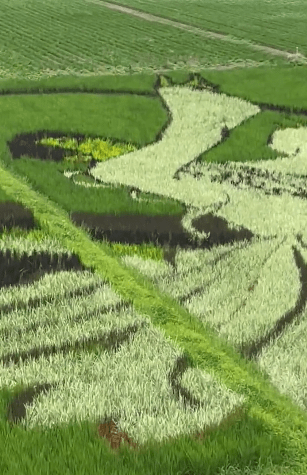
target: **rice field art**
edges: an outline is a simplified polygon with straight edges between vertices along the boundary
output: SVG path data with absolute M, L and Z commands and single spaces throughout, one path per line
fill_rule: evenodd
M 230 5 L 223 4 L 213 17 L 209 1 L 187 7 L 180 2 L 131 4 L 72 0 L 71 4 L 48 5 L 40 1 L 12 6 L 25 33 L 32 14 L 48 18 L 58 34 L 58 49 L 43 59 L 39 31 L 35 32 L 29 65 L 14 69 L 8 52 L 0 76 L 0 442 L 0 472 L 9 475 L 18 474 L 205 475 L 304 475 L 307 469 L 306 328 L 307 267 L 306 196 L 307 131 L 306 66 L 286 60 L 285 34 L 292 51 L 304 21 L 298 20 L 296 32 L 281 34 L 276 26 L 291 24 L 290 6 L 280 7 L 287 20 L 262 3 L 258 10 L 241 4 L 252 25 L 245 34 L 237 3 L 233 2 L 237 20 L 232 22 Z M 86 74 L 52 74 L 48 77 L 28 77 L 58 60 L 59 69 L 91 60 L 95 67 L 100 41 L 108 33 L 117 66 L 139 55 L 139 71 Z M 179 51 L 207 51 L 210 68 L 199 59 L 197 73 L 186 67 L 160 70 L 165 59 L 168 37 L 174 63 Z M 231 54 L 245 61 L 247 57 L 270 63 L 226 67 Z M 156 48 L 155 69 L 150 71 L 149 50 L 144 45 L 150 36 Z M 78 35 L 84 39 L 81 53 L 74 49 L 77 19 L 81 26 Z M 218 18 L 221 38 L 205 36 Z M 127 32 L 122 46 L 113 41 L 116 30 Z M 267 31 L 265 18 L 270 16 L 276 32 Z M 0 1 L 7 20 L 10 11 L 7 2 Z M 263 26 L 262 41 L 256 28 L 261 19 Z M 212 64 L 215 54 L 225 68 Z M 138 36 L 139 45 L 133 49 L 133 34 Z M 93 44 L 92 58 L 89 53 L 89 39 Z M 63 26 L 70 26 L 70 37 Z M 281 57 L 271 64 L 273 55 Z

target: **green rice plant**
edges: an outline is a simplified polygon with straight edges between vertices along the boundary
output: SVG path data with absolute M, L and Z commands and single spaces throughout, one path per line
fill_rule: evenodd
M 163 250 L 159 247 L 149 244 L 151 245 L 140 244 L 142 245 L 124 245 L 117 243 L 110 243 L 110 248 L 114 251 L 117 256 L 136 256 L 136 255 L 145 259 L 149 259 L 157 261 L 161 261 L 163 258 Z
M 45 138 L 35 142 L 37 143 L 64 148 L 64 149 L 77 150 L 77 155 L 64 157 L 64 161 L 71 163 L 72 162 L 89 161 L 93 158 L 100 161 L 104 161 L 117 156 L 136 150 L 136 147 L 129 143 L 125 144 L 112 145 L 110 140 L 91 139 L 89 138 L 78 146 L 76 143 L 76 139 L 67 139 L 63 138 L 59 139 Z
M 148 244 L 144 243 L 139 245 L 132 245 L 116 243 L 111 243 L 104 239 L 103 241 L 103 245 L 108 247 L 111 253 L 119 257 L 126 256 L 131 256 L 129 257 L 137 256 L 146 259 L 150 259 L 159 262 L 163 260 L 164 253 L 162 247 L 158 245 Z M 25 231 L 18 227 L 15 227 L 9 231 L 5 228 L 0 234 L 0 240 L 6 241 L 8 239 L 26 238 L 26 240 L 39 243 L 50 238 L 43 230 L 37 229 L 29 231 Z

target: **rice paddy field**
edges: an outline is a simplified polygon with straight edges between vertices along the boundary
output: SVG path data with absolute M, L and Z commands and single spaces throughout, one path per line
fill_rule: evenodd
M 307 204 L 307 44 L 306 31 L 307 7 L 303 1 L 263 0 L 123 1 L 114 3 L 97 0 L 0 0 L 0 447 L 0 474 L 105 475 L 303 475 L 307 473 Z

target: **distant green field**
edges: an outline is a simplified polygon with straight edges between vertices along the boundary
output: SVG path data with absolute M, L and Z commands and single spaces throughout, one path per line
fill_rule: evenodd
M 153 14 L 212 32 L 227 34 L 232 38 L 249 42 L 294 53 L 298 47 L 299 52 L 306 56 L 307 52 L 306 23 L 307 19 L 307 8 L 304 0 L 293 2 L 286 0 L 219 0 L 217 4 L 216 0 L 197 0 L 189 1 L 181 0 L 145 2 L 141 0 L 124 0 L 115 3 Z M 99 5 L 99 1 L 87 0 L 88 4 Z
M 287 60 L 286 52 L 295 53 L 298 46 L 299 53 L 305 55 L 307 51 L 307 42 L 305 33 L 306 15 L 303 1 L 301 9 L 297 4 L 292 6 L 285 2 L 281 13 L 281 0 L 276 0 L 269 4 L 256 1 L 242 2 L 237 7 L 235 2 L 219 2 L 218 9 L 215 2 L 203 1 L 199 2 L 163 1 L 151 3 L 127 1 L 121 4 L 165 17 L 169 17 L 182 23 L 194 25 L 203 30 L 200 34 L 180 28 L 109 9 L 101 1 L 72 0 L 68 2 L 59 0 L 51 2 L 37 0 L 30 3 L 20 0 L 1 0 L 0 37 L 0 78 L 15 78 L 78 74 L 86 75 L 111 73 L 116 74 L 188 68 L 192 71 L 215 65 L 229 65 L 239 63 L 254 65 L 263 64 L 279 64 Z M 211 38 L 207 35 L 207 30 L 231 35 L 226 40 Z M 282 55 L 261 50 L 261 45 L 282 49 Z M 249 41 L 255 43 L 256 49 L 250 46 Z M 291 20 L 291 9 L 296 18 Z

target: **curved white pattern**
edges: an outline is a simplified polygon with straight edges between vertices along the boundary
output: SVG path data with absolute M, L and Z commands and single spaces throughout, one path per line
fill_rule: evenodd
M 190 162 L 199 155 L 219 142 L 221 128 L 226 124 L 229 130 L 238 125 L 244 120 L 260 111 L 258 107 L 240 99 L 213 93 L 209 91 L 194 91 L 187 87 L 164 87 L 159 92 L 172 112 L 173 118 L 161 141 L 144 148 L 98 164 L 91 171 L 93 177 L 106 183 L 134 186 L 145 192 L 158 194 L 175 199 L 207 212 L 220 203 L 226 203 L 215 213 L 238 226 L 245 226 L 257 235 L 271 236 L 277 233 L 285 234 L 301 232 L 301 224 L 306 218 L 306 205 L 304 200 L 284 194 L 280 196 L 268 196 L 256 190 L 250 189 L 242 190 L 225 183 L 212 183 L 208 174 L 197 180 L 189 175 L 180 174 L 180 180 L 174 180 L 173 176 L 179 167 Z M 245 162 L 244 165 L 285 173 L 294 170 L 298 173 L 307 173 L 307 149 L 305 143 L 307 132 L 305 128 L 275 132 L 276 141 L 274 147 L 281 151 L 283 143 L 293 139 L 293 145 L 284 153 L 290 153 L 289 157 L 277 159 L 273 161 Z M 211 164 L 200 164 L 203 170 Z M 240 167 L 240 161 L 233 165 Z M 301 152 L 296 153 L 297 146 Z
M 235 250 L 236 259 L 231 270 L 229 262 L 223 260 L 214 270 L 220 272 L 220 281 L 211 286 L 205 303 L 201 302 L 203 318 L 208 321 L 211 309 L 216 313 L 213 317 L 221 335 L 235 334 L 237 341 L 253 338 L 295 304 L 299 289 L 299 272 L 294 264 L 291 246 L 295 241 L 294 232 L 307 233 L 305 200 L 287 195 L 269 196 L 252 189 L 239 189 L 226 183 L 218 184 L 210 181 L 211 164 L 201 165 L 205 175 L 198 180 L 183 174 L 176 181 L 173 176 L 180 166 L 190 162 L 198 155 L 220 141 L 220 131 L 225 123 L 230 130 L 245 119 L 259 112 L 259 108 L 239 99 L 207 92 L 176 87 L 160 90 L 173 115 L 173 119 L 160 142 L 102 163 L 92 170 L 94 176 L 106 183 L 135 186 L 143 191 L 177 199 L 194 208 L 181 222 L 187 228 L 192 214 L 212 211 L 238 226 L 243 225 L 261 236 L 276 234 L 282 242 L 266 267 L 251 258 L 257 249 L 265 254 L 262 243 L 252 242 L 248 253 Z M 120 350 L 109 357 L 103 352 L 99 356 L 83 353 L 77 361 L 74 355 L 56 355 L 0 369 L 0 384 L 12 386 L 19 382 L 30 384 L 38 382 L 58 383 L 57 387 L 38 397 L 27 408 L 27 414 L 21 425 L 30 428 L 39 425 L 52 425 L 77 419 L 91 419 L 106 413 L 120 414 L 120 427 L 141 442 L 151 435 L 159 439 L 169 435 L 177 435 L 189 429 L 197 429 L 206 422 L 221 421 L 230 409 L 244 400 L 236 393 L 229 399 L 225 392 L 223 414 L 220 409 L 221 398 L 213 398 L 203 381 L 192 384 L 197 375 L 207 378 L 205 371 L 190 369 L 190 390 L 203 393 L 205 401 L 213 402 L 209 410 L 201 408 L 195 413 L 184 409 L 180 402 L 169 400 L 169 384 L 153 357 L 158 355 L 159 364 L 169 369 L 174 349 L 170 342 L 164 342 L 164 336 L 150 326 L 149 318 L 147 328 L 138 330 L 133 341 L 122 345 Z M 29 328 L 22 333 L 23 345 L 29 347 L 39 343 L 50 345 L 55 337 L 59 345 L 69 335 L 72 341 L 81 335 L 88 336 L 108 329 L 108 320 L 118 327 L 133 322 L 136 315 L 104 314 L 93 317 L 94 305 L 98 307 L 108 298 L 97 291 L 95 300 L 91 297 L 81 305 L 80 299 L 74 307 L 83 312 L 81 324 L 74 321 L 75 312 L 71 300 L 67 303 L 69 309 L 51 306 L 43 306 L 27 315 L 30 323 L 36 319 L 42 326 L 36 332 L 39 337 L 36 342 Z M 306 128 L 275 132 L 274 148 L 285 152 L 283 137 L 291 143 L 286 152 L 288 157 L 272 161 L 244 163 L 254 167 L 287 173 L 294 167 L 302 173 L 306 172 Z M 276 342 L 264 350 L 259 360 L 259 366 L 270 373 L 274 383 L 283 391 L 279 378 L 281 365 L 275 356 Z M 290 391 L 298 403 L 303 404 L 301 381 L 307 380 L 300 362 L 294 358 L 292 346 L 280 337 L 280 344 L 286 342 L 284 356 L 296 364 L 298 377 Z M 8 334 L 5 351 L 10 344 L 14 351 L 20 349 L 18 317 L 26 317 L 12 312 L 9 316 L 10 332 L 3 321 L 3 335 Z M 258 279 L 257 288 L 247 297 L 247 279 Z M 197 315 L 196 298 L 186 302 L 188 310 Z M 147 395 L 144 389 L 153 376 L 155 369 L 155 386 L 147 386 Z M 112 389 L 112 401 L 108 396 L 106 380 Z M 239 304 L 247 298 L 249 303 L 240 309 Z M 157 414 L 158 403 L 163 403 L 161 414 Z M 233 314 L 237 308 L 242 312 L 234 319 Z M 283 291 L 291 285 L 291 294 Z M 135 365 L 130 363 L 128 356 L 134 358 Z M 216 164 L 216 170 L 223 169 L 223 165 Z M 167 278 L 166 269 L 160 272 Z M 206 275 L 214 274 L 211 268 Z

